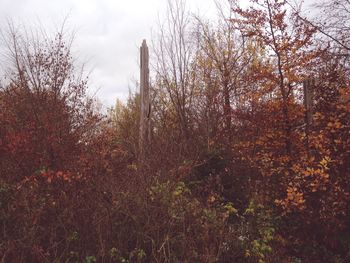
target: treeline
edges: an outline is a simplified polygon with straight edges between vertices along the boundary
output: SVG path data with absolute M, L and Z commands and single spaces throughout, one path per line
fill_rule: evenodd
M 349 28 L 346 18 L 350 18 L 348 0 L 319 2 L 317 19 L 307 18 L 301 5 L 276 0 L 251 0 L 249 8 L 242 8 L 233 0 L 225 7 L 218 6 L 218 20 L 210 21 L 189 14 L 183 0 L 168 2 L 168 18 L 160 27 L 152 48 L 151 111 L 151 135 L 143 161 L 139 161 L 140 98 L 138 94 L 131 94 L 126 104 L 120 102 L 104 116 L 98 108 L 96 102 L 87 96 L 87 79 L 75 68 L 70 49 L 71 42 L 62 30 L 53 39 L 19 31 L 11 25 L 7 36 L 9 71 L 0 91 L 0 259 L 4 262 L 348 262 L 350 258 L 350 119 Z

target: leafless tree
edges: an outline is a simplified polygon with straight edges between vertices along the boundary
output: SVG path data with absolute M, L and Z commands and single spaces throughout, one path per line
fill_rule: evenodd
M 156 63 L 155 67 L 158 84 L 154 89 L 165 89 L 171 106 L 173 107 L 181 130 L 181 133 L 186 139 L 189 135 L 189 127 L 190 109 L 192 102 L 194 87 L 192 82 L 192 78 L 190 70 L 191 62 L 194 52 L 193 46 L 191 40 L 191 32 L 190 28 L 191 24 L 190 15 L 186 8 L 186 4 L 184 0 L 169 1 L 168 2 L 167 17 L 166 21 L 160 25 L 159 34 L 154 46 L 156 59 Z
M 301 3 L 298 1 L 288 1 L 289 5 L 294 11 L 300 20 L 316 29 L 320 33 L 321 39 L 329 45 L 331 42 L 338 50 L 339 48 L 347 53 L 350 51 L 350 0 L 331 0 L 329 1 L 320 1 L 313 5 L 313 8 L 319 12 L 313 12 L 315 15 L 309 17 L 302 13 Z

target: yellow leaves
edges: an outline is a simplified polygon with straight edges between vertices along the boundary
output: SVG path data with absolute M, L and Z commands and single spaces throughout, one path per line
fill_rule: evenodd
M 137 164 L 134 163 L 132 164 L 127 165 L 127 169 L 133 171 L 137 171 L 138 169 Z
M 226 204 L 225 203 L 224 208 L 228 211 L 226 212 L 230 215 L 236 215 L 238 212 L 239 211 L 235 208 L 234 208 L 232 203 L 230 202 Z
M 182 193 L 183 192 L 179 190 L 175 190 L 174 192 L 173 190 L 173 195 L 176 197 L 181 195 Z
M 254 215 L 255 211 L 255 206 L 256 206 L 254 202 L 254 201 L 251 200 L 249 203 L 249 205 L 246 209 L 244 213 L 244 215 Z
M 330 169 L 328 167 L 328 165 L 331 161 L 331 158 L 329 156 L 325 156 L 320 162 L 319 165 L 322 169 L 326 170 Z
M 184 182 L 179 182 L 176 186 L 176 187 L 172 194 L 174 195 L 172 196 L 178 197 L 185 193 L 188 193 L 189 191 L 189 190 L 186 186 Z

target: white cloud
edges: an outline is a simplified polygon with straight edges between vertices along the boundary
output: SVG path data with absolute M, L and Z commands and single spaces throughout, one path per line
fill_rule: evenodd
M 105 107 L 113 105 L 117 97 L 123 100 L 127 97 L 129 90 L 133 85 L 133 79 L 138 79 L 139 75 L 138 66 L 139 46 L 145 37 L 151 44 L 151 29 L 156 27 L 159 13 L 161 17 L 165 15 L 166 0 L 39 0 L 0 0 L 0 24 L 5 25 L 8 18 L 15 22 L 31 26 L 36 25 L 40 22 L 48 31 L 52 31 L 60 27 L 63 20 L 68 16 L 67 27 L 77 32 L 73 50 L 75 56 L 79 57 L 79 62 L 86 61 L 88 71 L 92 69 L 90 80 L 90 93 L 94 94 L 98 90 L 97 95 Z M 211 13 L 215 10 L 213 0 L 188 0 L 188 6 L 196 12 L 200 7 L 201 12 L 205 14 Z

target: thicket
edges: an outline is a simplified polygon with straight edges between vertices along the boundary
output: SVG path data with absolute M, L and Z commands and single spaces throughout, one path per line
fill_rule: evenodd
M 188 15 L 183 1 L 169 1 L 169 18 L 161 27 L 153 48 L 153 76 L 151 82 L 151 142 L 145 150 L 145 160 L 139 163 L 139 94 L 131 95 L 126 104 L 120 102 L 104 116 L 98 109 L 95 101 L 87 96 L 88 81 L 74 66 L 69 41 L 62 30 L 52 39 L 22 32 L 11 26 L 7 35 L 9 72 L 0 90 L 0 257 L 2 262 L 290 262 L 348 262 L 350 258 L 350 89 L 348 28 L 343 17 L 349 17 L 348 1 L 331 1 L 319 6 L 322 16 L 316 21 L 305 18 L 299 6 L 291 6 L 287 1 L 253 0 L 249 9 L 244 9 L 231 0 L 228 10 L 222 9 L 216 23 Z M 304 81 L 311 83 L 312 105 L 308 112 L 304 104 Z

